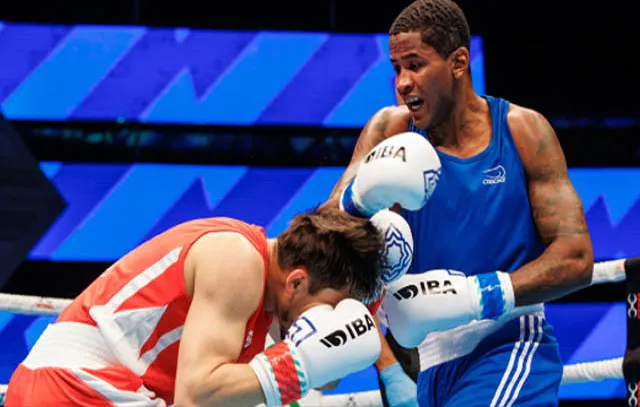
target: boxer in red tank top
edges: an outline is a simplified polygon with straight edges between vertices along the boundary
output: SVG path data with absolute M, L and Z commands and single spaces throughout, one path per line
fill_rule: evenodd
M 336 209 L 324 209 L 295 216 L 286 231 L 274 239 L 267 239 L 263 228 L 228 218 L 199 219 L 181 224 L 142 244 L 116 262 L 82 292 L 42 335 L 9 381 L 6 407 L 129 406 L 226 406 L 285 405 L 303 397 L 308 391 L 367 367 L 377 358 L 380 346 L 376 330 L 371 328 L 371 314 L 360 302 L 378 298 L 381 286 L 381 255 L 384 244 L 381 234 L 370 221 L 356 218 Z M 287 334 L 285 340 L 265 351 L 265 339 L 274 316 Z

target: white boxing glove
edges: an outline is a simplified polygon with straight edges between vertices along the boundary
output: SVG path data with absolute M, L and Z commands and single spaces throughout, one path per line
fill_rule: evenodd
M 403 217 L 396 213 L 387 209 L 383 209 L 371 217 L 370 220 L 383 236 L 385 241 L 385 246 L 383 254 L 384 264 L 382 270 L 382 278 L 384 283 L 388 284 L 396 280 L 405 275 L 411 264 L 413 257 L 414 244 L 411 230 L 409 225 Z
M 441 163 L 436 151 L 429 141 L 420 134 L 412 132 L 405 132 L 389 138 L 381 142 L 368 153 L 362 161 L 354 178 L 344 190 L 341 197 L 340 204 L 341 209 L 355 216 L 364 217 L 369 217 L 380 210 L 389 208 L 397 203 L 402 207 L 408 210 L 418 210 L 424 206 L 436 188 L 441 169 Z
M 515 304 L 514 294 L 510 276 L 503 272 L 493 272 L 467 277 L 462 272 L 451 270 L 437 269 L 418 274 L 407 275 L 388 286 L 383 304 L 389 328 L 400 345 L 409 348 L 417 347 L 425 338 L 431 332 L 448 330 L 468 323 L 474 320 L 489 319 L 496 319 L 513 309 Z
M 266 407 L 287 405 L 303 397 L 311 390 L 369 367 L 376 361 L 380 353 L 381 346 L 376 326 L 372 316 L 363 304 L 353 299 L 344 299 L 334 309 L 328 305 L 317 306 L 303 313 L 288 331 L 286 339 L 256 356 L 250 363 L 259 380 L 265 396 Z

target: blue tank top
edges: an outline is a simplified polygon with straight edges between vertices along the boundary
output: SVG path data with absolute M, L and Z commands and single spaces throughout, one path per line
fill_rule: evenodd
M 433 195 L 426 205 L 419 211 L 402 211 L 412 229 L 415 251 L 410 273 L 420 273 L 428 270 L 443 268 L 458 270 L 468 275 L 498 270 L 510 272 L 538 257 L 544 251 L 544 246 L 538 234 L 532 218 L 524 169 L 507 123 L 508 101 L 486 95 L 492 118 L 492 138 L 487 148 L 477 155 L 466 159 L 458 158 L 438 151 L 442 166 L 440 179 Z M 416 129 L 411 122 L 409 129 L 428 137 L 424 130 Z

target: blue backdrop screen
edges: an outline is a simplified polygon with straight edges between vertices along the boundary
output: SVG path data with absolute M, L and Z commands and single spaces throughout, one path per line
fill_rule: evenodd
M 394 72 L 388 59 L 387 35 L 370 35 L 258 31 L 219 31 L 176 28 L 157 28 L 78 25 L 72 26 L 12 24 L 0 22 L 0 59 L 3 63 L 0 79 L 0 108 L 9 119 L 48 120 L 98 120 L 111 121 L 119 119 L 159 123 L 247 125 L 258 124 L 305 125 L 333 127 L 362 127 L 373 112 L 384 106 L 396 104 L 394 88 Z M 473 36 L 471 50 L 471 67 L 476 92 L 485 93 L 482 38 Z
M 42 162 L 41 168 L 59 190 L 69 205 L 33 249 L 29 257 L 34 260 L 111 261 L 115 260 L 145 240 L 181 222 L 198 217 L 225 216 L 237 218 L 263 226 L 269 236 L 274 236 L 283 230 L 292 216 L 326 200 L 343 171 L 343 167 L 297 168 L 268 168 L 236 166 L 175 165 L 171 164 L 90 164 Z M 569 175 L 583 202 L 597 260 L 603 260 L 640 254 L 640 190 L 628 186 L 640 184 L 640 169 L 572 168 Z

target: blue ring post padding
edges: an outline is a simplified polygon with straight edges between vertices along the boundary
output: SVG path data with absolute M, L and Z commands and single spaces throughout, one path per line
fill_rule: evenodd
M 497 274 L 495 271 L 490 273 L 484 273 L 476 276 L 479 284 L 482 300 L 482 319 L 494 319 L 499 317 L 503 314 L 505 302 L 504 297 L 504 292 Z

